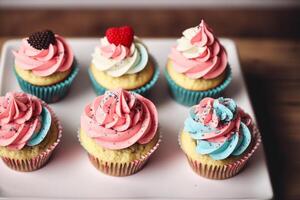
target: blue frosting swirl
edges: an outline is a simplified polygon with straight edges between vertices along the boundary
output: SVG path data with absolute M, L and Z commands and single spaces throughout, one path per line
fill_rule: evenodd
M 41 120 L 41 127 L 38 133 L 33 136 L 27 143 L 28 146 L 34 146 L 39 144 L 44 140 L 48 133 L 51 126 L 51 123 L 52 119 L 50 111 L 47 108 L 43 107 L 41 115 L 42 119 Z
M 203 155 L 205 154 L 210 156 L 213 160 L 222 160 L 227 158 L 230 156 L 238 156 L 245 152 L 251 141 L 252 136 L 248 127 L 251 121 L 250 117 L 240 110 L 233 99 L 220 97 L 219 99 L 206 98 L 201 101 L 199 105 L 193 106 L 190 110 L 188 118 L 185 120 L 184 131 L 189 133 L 192 138 L 196 141 L 196 152 Z

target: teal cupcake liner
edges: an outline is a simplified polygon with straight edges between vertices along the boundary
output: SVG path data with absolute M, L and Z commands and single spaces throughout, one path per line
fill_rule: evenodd
M 14 72 L 15 74 L 20 87 L 24 92 L 34 95 L 41 99 L 47 103 L 52 103 L 56 102 L 60 100 L 67 95 L 73 81 L 78 73 L 79 69 L 76 65 L 76 64 L 77 63 L 73 64 L 73 68 L 69 76 L 64 80 L 63 81 L 53 85 L 49 86 L 36 86 L 22 79 L 17 73 L 14 67 Z
M 224 81 L 220 85 L 215 88 L 209 90 L 203 91 L 196 91 L 188 90 L 178 85 L 173 81 L 166 69 L 166 67 L 164 73 L 168 84 L 171 95 L 175 101 L 186 106 L 191 106 L 199 103 L 200 100 L 206 97 L 215 97 L 219 96 L 222 91 L 229 85 L 232 79 L 231 69 L 232 68 L 228 67 L 226 73 L 226 77 Z
M 139 94 L 144 96 L 147 95 L 148 91 L 154 86 L 158 79 L 160 74 L 159 69 L 156 63 L 155 62 L 154 68 L 155 66 L 155 70 L 152 78 L 148 83 L 141 87 L 134 90 L 129 90 L 131 91 Z M 104 94 L 107 89 L 97 82 L 92 73 L 90 69 L 89 68 L 88 73 L 94 90 L 97 95 L 101 95 Z

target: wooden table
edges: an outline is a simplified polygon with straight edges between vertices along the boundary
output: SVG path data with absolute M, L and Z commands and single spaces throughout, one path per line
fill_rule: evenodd
M 276 199 L 300 199 L 300 161 L 300 157 L 298 153 L 300 152 L 300 41 L 294 40 L 256 39 L 250 39 L 234 38 L 240 54 L 241 63 L 255 111 L 262 134 L 264 144 Z M 1 48 L 7 38 L 2 37 L 0 41 Z

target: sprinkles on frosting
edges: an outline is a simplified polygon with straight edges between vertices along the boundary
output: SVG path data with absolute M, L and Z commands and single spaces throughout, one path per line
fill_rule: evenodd
M 145 144 L 152 140 L 156 133 L 158 125 L 157 111 L 153 103 L 147 99 L 137 94 L 121 89 L 108 91 L 104 95 L 97 97 L 91 104 L 87 105 L 81 117 L 81 127 L 89 137 L 93 138 L 100 146 L 110 149 L 124 149 L 136 143 Z
M 20 92 L 15 93 L 9 92 L 4 96 L 0 97 L 0 146 L 8 148 L 12 150 L 19 150 L 27 146 L 34 146 L 40 144 L 48 133 L 51 123 L 51 115 L 48 109 L 43 106 L 41 100 L 33 96 Z
M 199 104 L 191 108 L 189 117 L 186 119 L 185 123 L 184 130 L 189 133 L 192 138 L 196 140 L 196 153 L 203 154 L 209 155 L 213 160 L 222 160 L 227 158 L 230 156 L 237 156 L 245 152 L 250 144 L 252 136 L 250 132 L 251 124 L 251 120 L 250 116 L 246 114 L 238 107 L 233 99 L 220 97 L 219 99 L 207 98 L 203 99 Z

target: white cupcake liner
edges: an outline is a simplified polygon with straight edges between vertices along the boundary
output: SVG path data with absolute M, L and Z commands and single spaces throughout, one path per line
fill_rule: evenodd
M 261 136 L 259 131 L 257 127 L 253 124 L 252 126 L 252 130 L 254 137 L 254 143 L 252 143 L 251 150 L 240 158 L 232 163 L 221 166 L 212 165 L 204 163 L 202 163 L 198 160 L 194 160 L 194 159 L 190 157 L 184 152 L 187 159 L 190 165 L 194 172 L 203 177 L 210 179 L 214 179 L 218 180 L 227 179 L 232 177 L 236 175 L 243 169 L 250 158 L 258 148 L 261 142 Z M 181 145 L 181 142 L 180 137 L 181 133 L 180 133 L 178 138 L 180 147 L 184 151 Z
M 150 151 L 143 155 L 139 159 L 129 162 L 124 162 L 120 163 L 116 162 L 110 162 L 101 160 L 101 158 L 95 156 L 87 152 L 90 162 L 92 163 L 94 167 L 103 173 L 112 176 L 122 177 L 123 176 L 128 176 L 136 173 L 142 169 L 149 159 L 151 155 L 155 152 L 160 144 L 162 139 L 162 135 L 159 133 L 156 134 L 160 134 L 157 142 L 155 146 L 150 149 Z M 82 145 L 78 133 L 78 138 L 81 145 L 84 149 L 85 149 L 83 145 Z

